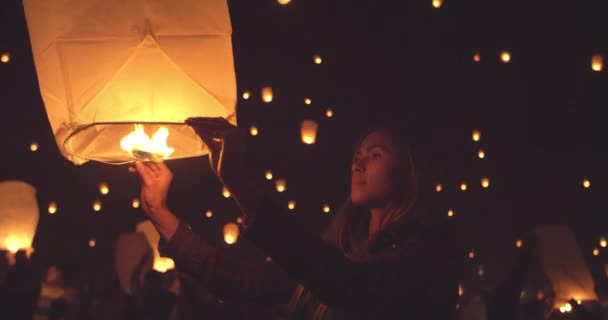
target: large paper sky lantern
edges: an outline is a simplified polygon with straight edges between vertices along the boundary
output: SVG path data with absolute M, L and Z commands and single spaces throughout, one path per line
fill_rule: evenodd
M 26 250 L 31 248 L 39 220 L 39 210 L 36 197 L 36 189 L 28 183 L 20 181 L 4 181 L 0 183 L 0 250 L 6 250 L 12 252 L 16 252 L 19 250 Z
M 24 8 L 41 95 L 59 148 L 63 155 L 75 164 L 81 164 L 90 160 L 112 163 L 125 163 L 136 159 L 155 160 L 182 158 L 203 155 L 208 152 L 205 145 L 190 127 L 184 124 L 185 118 L 198 116 L 223 117 L 235 125 L 236 83 L 232 51 L 231 24 L 226 0 L 186 0 L 177 2 L 169 0 L 126 1 L 120 0 L 24 0 Z

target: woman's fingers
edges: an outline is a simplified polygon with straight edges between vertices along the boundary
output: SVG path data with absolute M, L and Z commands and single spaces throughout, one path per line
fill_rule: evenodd
M 137 171 L 140 175 L 144 183 L 150 183 L 153 178 L 153 174 L 152 171 L 149 166 L 145 163 L 140 161 L 135 161 L 135 166 Z

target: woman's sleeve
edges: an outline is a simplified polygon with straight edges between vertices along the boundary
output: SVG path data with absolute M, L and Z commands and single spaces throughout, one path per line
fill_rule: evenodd
M 290 277 L 305 287 L 327 306 L 374 313 L 378 308 L 398 310 L 410 308 L 410 310 L 444 304 L 443 308 L 455 308 L 460 272 L 456 257 L 436 242 L 405 243 L 392 250 L 397 250 L 391 259 L 367 263 L 358 263 L 346 258 L 342 251 L 328 245 L 319 238 L 313 236 L 304 230 L 295 222 L 293 217 L 271 201 L 264 201 L 252 223 L 244 235 L 286 270 Z
M 253 264 L 249 263 L 244 263 L 234 255 L 230 248 L 214 246 L 202 239 L 191 230 L 189 226 L 180 221 L 177 231 L 170 240 L 162 245 L 162 252 L 174 260 L 179 270 L 188 273 L 201 282 L 201 284 L 223 300 L 230 301 L 242 300 L 276 304 L 287 303 L 296 286 L 278 266 L 268 263 Z

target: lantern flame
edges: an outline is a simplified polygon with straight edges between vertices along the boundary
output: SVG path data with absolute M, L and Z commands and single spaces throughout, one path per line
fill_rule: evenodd
M 168 158 L 174 151 L 174 148 L 167 147 L 167 140 L 169 133 L 167 127 L 160 127 L 153 135 L 151 140 L 145 132 L 142 124 L 135 124 L 135 129 L 121 140 L 121 147 L 124 151 L 128 152 L 137 159 L 142 160 L 150 160 L 157 161 Z
M 156 256 L 154 260 L 153 268 L 154 270 L 159 272 L 164 273 L 167 271 L 175 268 L 175 264 L 173 260 L 170 258 L 166 257 Z

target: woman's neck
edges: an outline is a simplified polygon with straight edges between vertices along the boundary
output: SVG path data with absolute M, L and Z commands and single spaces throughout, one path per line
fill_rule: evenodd
M 383 229 L 383 221 L 384 215 L 386 211 L 386 208 L 373 208 L 375 209 L 370 209 L 370 218 L 368 235 L 368 239 L 370 239 L 377 233 Z

